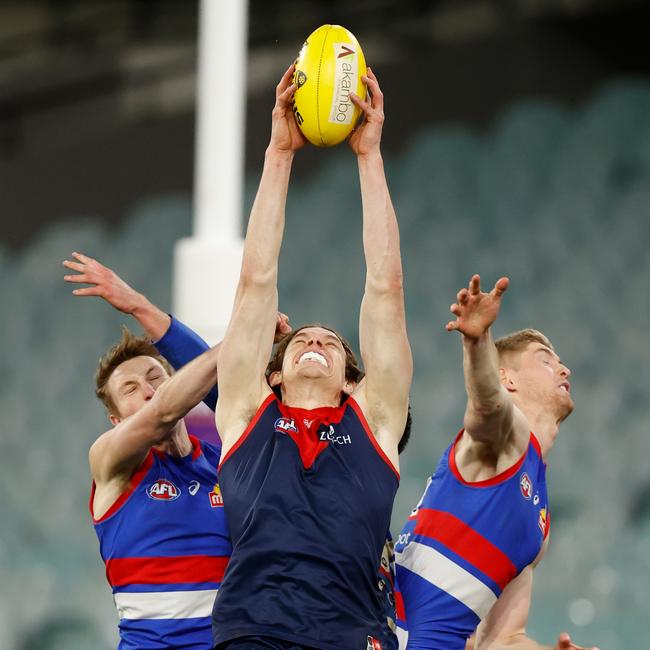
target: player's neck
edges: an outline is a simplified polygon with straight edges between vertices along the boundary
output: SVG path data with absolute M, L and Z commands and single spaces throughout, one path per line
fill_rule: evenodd
M 525 404 L 521 404 L 519 407 L 526 417 L 532 432 L 538 440 L 540 444 L 543 458 L 546 460 L 548 454 L 553 446 L 559 430 L 560 423 L 555 415 L 547 409 L 537 405 Z
M 174 431 L 169 439 L 159 445 L 155 445 L 155 448 L 170 455 L 178 457 L 184 457 L 188 455 L 192 452 L 192 444 L 183 420 L 180 420 L 175 427 Z
M 316 381 L 301 381 L 289 386 L 283 386 L 282 396 L 283 396 L 282 402 L 288 406 L 306 409 L 312 409 L 326 406 L 337 407 L 340 405 L 341 397 L 340 391 L 331 389 L 331 387 L 325 386 L 321 383 Z

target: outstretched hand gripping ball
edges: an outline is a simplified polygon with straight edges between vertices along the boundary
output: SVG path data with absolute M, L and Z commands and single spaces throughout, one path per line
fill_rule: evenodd
M 365 58 L 357 40 L 349 30 L 337 25 L 322 25 L 307 38 L 296 60 L 293 80 L 297 87 L 294 96 L 293 114 L 299 127 L 309 142 L 320 147 L 334 146 L 347 138 L 356 125 L 361 112 L 352 102 L 349 96 L 352 92 L 365 100 L 366 88 L 360 77 L 366 74 Z

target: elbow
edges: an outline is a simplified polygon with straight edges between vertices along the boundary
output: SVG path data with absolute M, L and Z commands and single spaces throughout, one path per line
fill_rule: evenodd
M 149 406 L 156 429 L 161 431 L 161 436 L 166 438 L 166 434 L 170 433 L 177 422 L 183 417 L 184 413 L 180 412 L 168 395 L 165 387 L 161 386 L 156 392 L 150 401 Z
M 403 273 L 401 271 L 373 276 L 369 275 L 366 284 L 366 289 L 380 295 L 402 295 L 404 287 L 403 280 Z
M 240 273 L 239 284 L 240 289 L 244 290 L 265 287 L 275 286 L 277 283 L 277 266 L 267 269 L 265 269 L 252 263 L 248 263 L 244 262 Z
M 502 399 L 488 400 L 483 399 L 479 402 L 474 401 L 470 401 L 467 406 L 464 418 L 464 429 L 471 433 L 472 437 L 480 439 L 493 439 L 497 433 L 502 427 L 502 423 L 505 421 L 506 405 Z

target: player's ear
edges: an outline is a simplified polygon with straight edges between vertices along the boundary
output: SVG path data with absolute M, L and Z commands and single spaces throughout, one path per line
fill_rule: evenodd
M 114 427 L 121 422 L 121 418 L 113 414 L 109 414 L 108 417 L 109 421 L 110 421 L 112 426 Z
M 514 379 L 511 372 L 509 372 L 507 368 L 499 367 L 499 376 L 501 384 L 510 392 L 514 392 L 515 388 L 516 388 Z
M 268 378 L 268 382 L 271 387 L 274 387 L 280 385 L 282 380 L 282 375 L 281 371 L 275 371 L 270 374 Z
M 346 380 L 343 386 L 342 391 L 343 392 L 347 395 L 351 395 L 355 389 L 357 385 L 357 383 L 355 382 Z

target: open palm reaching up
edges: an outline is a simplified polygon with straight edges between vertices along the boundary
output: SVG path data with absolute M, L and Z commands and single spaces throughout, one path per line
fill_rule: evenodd
M 488 293 L 481 291 L 479 274 L 474 274 L 471 279 L 468 287 L 460 290 L 457 295 L 457 302 L 451 305 L 450 311 L 456 316 L 456 320 L 448 322 L 446 326 L 447 331 L 458 331 L 468 338 L 474 340 L 484 335 L 495 320 L 499 312 L 502 297 L 509 284 L 509 279 L 505 277 L 500 278 L 495 284 L 494 288 Z

